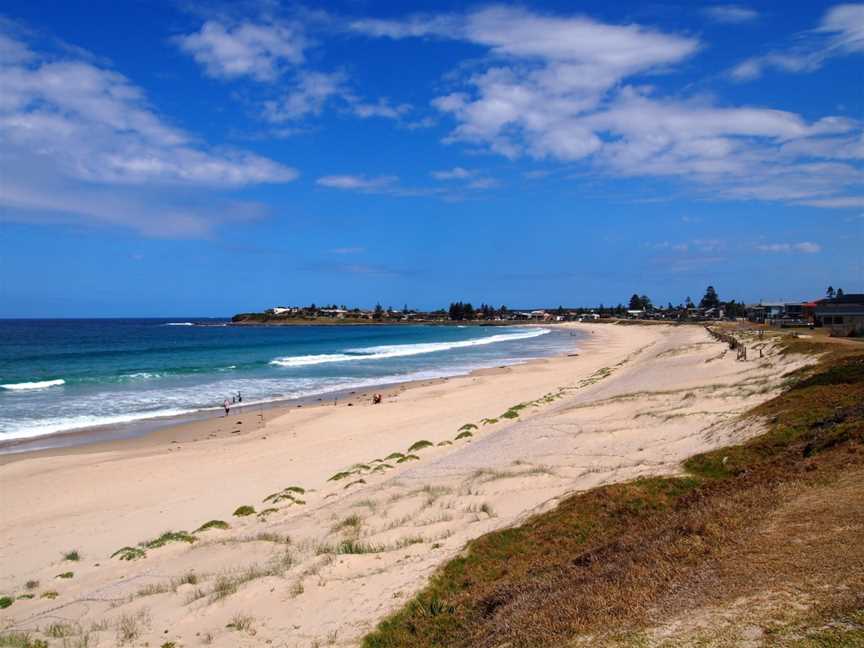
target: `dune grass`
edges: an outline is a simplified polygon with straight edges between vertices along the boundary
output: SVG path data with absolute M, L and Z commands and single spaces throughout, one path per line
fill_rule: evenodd
M 4 633 L 0 634 L 0 647 L 7 648 L 49 648 L 48 642 L 44 640 L 32 637 L 31 633 L 25 632 L 13 632 L 11 633 Z
M 62 579 L 70 579 L 74 577 L 74 572 L 70 571 L 68 571 L 56 575 L 55 578 Z
M 346 478 L 351 476 L 354 472 L 342 471 L 338 472 L 329 478 L 327 481 L 339 481 Z
M 404 462 L 419 460 L 419 456 L 412 454 L 408 454 L 401 457 L 401 458 L 397 460 L 397 464 L 400 463 L 406 463 Z
M 249 505 L 242 505 L 234 511 L 233 515 L 237 517 L 244 517 L 256 514 L 256 511 L 254 507 Z
M 72 561 L 76 562 L 81 560 L 81 555 L 77 549 L 73 549 L 73 550 L 63 553 L 63 560 L 68 561 Z
M 199 539 L 185 531 L 165 531 L 159 537 L 147 541 L 143 541 L 138 545 L 145 549 L 154 549 L 162 547 L 169 543 L 182 542 L 192 544 Z
M 204 523 L 195 530 L 193 534 L 201 533 L 211 529 L 217 529 L 222 530 L 229 529 L 230 525 L 226 522 L 221 520 L 214 519 Z
M 769 431 L 746 443 L 697 455 L 685 463 L 688 474 L 678 477 L 655 477 L 599 487 L 564 499 L 556 509 L 531 518 L 522 525 L 489 533 L 469 543 L 465 551 L 440 569 L 420 593 L 363 639 L 365 648 L 417 647 L 488 648 L 499 646 L 590 645 L 616 645 L 610 633 L 629 636 L 688 609 L 733 600 L 780 576 L 796 583 L 802 570 L 823 576 L 817 582 L 833 582 L 840 574 L 853 579 L 846 565 L 862 559 L 863 537 L 831 547 L 829 542 L 815 542 L 805 559 L 792 552 L 796 544 L 777 541 L 756 542 L 760 525 L 797 493 L 804 504 L 839 480 L 855 482 L 864 469 L 864 355 L 826 360 L 816 371 L 806 372 L 788 391 L 747 413 L 764 417 Z M 831 647 L 857 645 L 862 629 L 839 632 L 841 640 L 830 636 L 841 617 L 829 613 L 814 622 L 815 632 L 799 631 L 800 642 L 788 645 Z M 743 547 L 765 552 L 771 559 L 743 563 L 736 558 Z M 828 534 L 846 522 L 843 513 L 836 522 L 818 527 Z M 831 515 L 836 501 L 826 494 L 825 515 Z M 813 594 L 826 596 L 822 587 Z
M 14 599 L 9 596 L 2 596 L 0 599 L 0 609 L 4 609 L 10 607 L 14 603 Z
M 407 453 L 409 454 L 421 450 L 425 448 L 431 447 L 435 444 L 429 441 L 424 439 L 425 440 L 420 440 L 414 443 L 408 448 Z
M 131 561 L 147 557 L 146 556 L 146 552 L 142 549 L 138 547 L 134 547 L 126 546 L 114 552 L 111 556 L 111 558 L 117 557 L 121 560 L 127 561 Z
M 458 434 L 455 438 L 456 441 L 467 438 L 470 438 L 474 435 L 469 431 L 463 431 Z

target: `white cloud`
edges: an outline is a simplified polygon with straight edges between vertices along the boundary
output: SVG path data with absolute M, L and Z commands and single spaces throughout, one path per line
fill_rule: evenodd
M 430 175 L 437 180 L 462 180 L 470 178 L 477 175 L 478 171 L 471 169 L 467 169 L 458 166 L 448 170 L 433 171 Z
M 148 234 L 199 235 L 220 219 L 259 217 L 261 205 L 235 205 L 226 210 L 224 201 L 210 199 L 220 205 L 211 210 L 188 194 L 181 207 L 165 198 L 180 189 L 242 187 L 253 184 L 291 181 L 298 175 L 294 169 L 246 151 L 209 150 L 194 141 L 192 137 L 159 116 L 148 103 L 142 91 L 118 73 L 78 59 L 51 60 L 30 50 L 25 44 L 5 34 L 5 40 L 15 42 L 19 56 L 0 65 L 0 143 L 3 149 L 0 204 L 7 206 L 3 217 L 27 222 L 76 218 L 130 226 Z
M 204 23 L 199 31 L 176 38 L 181 49 L 191 55 L 211 77 L 230 79 L 242 77 L 250 77 L 259 81 L 271 81 L 277 78 L 287 65 L 298 65 L 304 61 L 304 50 L 309 44 L 301 27 L 292 23 L 276 23 L 262 24 L 247 22 L 230 25 L 211 20 Z
M 752 8 L 736 4 L 723 4 L 705 8 L 703 12 L 709 19 L 715 22 L 733 24 L 745 23 L 754 21 L 759 18 L 759 13 Z
M 301 119 L 310 115 L 317 115 L 321 113 L 326 103 L 333 98 L 341 97 L 348 92 L 345 83 L 347 77 L 342 73 L 301 72 L 298 77 L 297 82 L 293 89 L 278 101 L 269 101 L 264 104 L 264 115 L 270 121 L 277 123 Z
M 351 107 L 353 114 L 363 119 L 372 118 L 399 119 L 412 110 L 412 106 L 404 103 L 396 105 L 391 104 L 387 98 L 381 98 L 377 102 L 371 103 L 365 103 L 361 101 L 353 101 Z
M 386 176 L 369 177 L 362 175 L 331 175 L 318 178 L 316 182 L 319 186 L 338 189 L 371 192 L 380 191 L 389 188 L 398 183 L 398 177 L 390 175 Z
M 819 244 L 811 242 L 802 242 L 798 243 L 778 243 L 762 244 L 754 246 L 760 251 L 772 253 L 784 253 L 797 252 L 807 254 L 813 254 L 821 252 L 822 248 Z
M 701 44 L 694 38 L 631 25 L 610 25 L 585 18 L 539 14 L 523 9 L 493 7 L 463 15 L 414 16 L 394 21 L 358 21 L 351 28 L 367 35 L 391 38 L 425 37 L 459 39 L 486 47 L 489 57 L 450 76 L 462 85 L 433 100 L 433 106 L 456 122 L 445 143 L 463 143 L 513 159 L 524 157 L 561 162 L 579 161 L 609 176 L 665 176 L 694 182 L 713 199 L 777 200 L 800 203 L 805 200 L 841 200 L 862 183 L 862 172 L 843 160 L 857 160 L 864 145 L 860 122 L 835 116 L 810 121 L 792 112 L 762 107 L 723 106 L 708 98 L 672 99 L 659 96 L 656 90 L 630 80 L 641 75 L 659 75 L 696 53 Z M 822 26 L 835 33 L 841 20 L 830 11 Z M 857 47 L 858 40 L 848 34 L 842 40 L 845 49 Z
M 798 44 L 785 50 L 771 52 L 744 60 L 730 70 L 729 74 L 732 79 L 739 81 L 748 81 L 760 78 L 764 72 L 771 69 L 793 73 L 811 72 L 820 68 L 830 58 L 864 52 L 864 4 L 841 4 L 828 10 L 815 30 L 800 36 Z

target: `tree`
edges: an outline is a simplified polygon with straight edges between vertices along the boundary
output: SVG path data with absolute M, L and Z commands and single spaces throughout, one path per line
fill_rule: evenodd
M 842 288 L 838 288 L 836 292 L 836 297 L 839 298 L 843 297 L 845 293 L 844 292 Z
M 383 317 L 383 309 L 380 303 L 377 303 L 374 310 L 374 314 L 373 316 L 375 320 L 381 320 Z
M 826 295 L 829 299 L 833 299 L 835 296 L 835 290 L 832 285 L 831 287 L 830 284 L 826 290 Z
M 651 300 L 647 296 L 643 294 L 640 298 L 641 306 L 641 310 L 646 310 L 644 311 L 651 310 L 653 307 Z
M 634 293 L 631 297 L 629 303 L 629 310 L 642 310 L 642 303 L 641 299 L 639 295 Z
M 704 296 L 700 302 L 700 308 L 714 308 L 719 307 L 720 303 L 719 297 L 716 291 L 713 286 L 708 286 L 708 287 Z

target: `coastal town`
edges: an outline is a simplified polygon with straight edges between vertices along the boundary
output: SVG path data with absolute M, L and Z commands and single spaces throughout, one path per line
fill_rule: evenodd
M 858 337 L 864 335 L 864 293 L 850 293 L 828 286 L 824 297 L 803 301 L 764 301 L 748 304 L 734 300 L 722 301 L 714 287 L 709 285 L 698 304 L 688 297 L 680 304 L 655 305 L 647 296 L 634 293 L 627 304 L 620 303 L 614 306 L 599 305 L 595 307 L 558 307 L 511 309 L 504 305 L 498 307 L 482 304 L 476 308 L 469 302 L 454 302 L 446 309 L 427 311 L 412 309 L 405 305 L 402 309 L 384 308 L 379 304 L 373 309 L 349 308 L 345 306 L 275 306 L 261 313 L 244 313 L 233 316 L 232 322 L 237 324 L 346 323 L 468 323 L 487 325 L 518 323 L 595 322 L 626 320 L 640 320 L 681 323 L 690 322 L 744 321 L 776 328 L 825 328 L 829 335 L 836 337 Z

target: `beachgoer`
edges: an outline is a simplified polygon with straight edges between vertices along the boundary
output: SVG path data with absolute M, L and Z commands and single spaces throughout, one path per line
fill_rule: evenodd
M 238 403 L 242 403 L 242 396 L 241 392 L 238 391 L 237 395 Z
M 225 414 L 226 418 L 229 414 L 230 410 L 230 404 L 227 398 L 225 398 L 223 403 L 224 411 L 225 409 Z
M 377 393 L 373 395 L 373 404 L 380 404 L 382 401 L 382 395 L 379 393 Z

